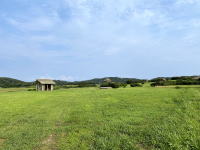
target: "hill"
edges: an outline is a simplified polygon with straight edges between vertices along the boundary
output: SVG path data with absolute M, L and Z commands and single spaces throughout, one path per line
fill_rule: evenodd
M 54 80 L 56 83 L 56 85 L 76 85 L 81 83 L 96 84 L 100 84 L 104 82 L 104 80 L 109 78 L 112 82 L 126 83 L 128 80 L 137 81 L 137 82 L 144 81 L 144 80 L 133 78 L 127 78 L 111 77 L 106 77 L 102 78 L 95 78 L 90 80 L 78 81 L 71 82 L 58 80 Z
M 19 80 L 11 78 L 4 77 L 0 77 L 0 86 L 1 88 L 16 87 L 24 87 L 33 85 L 33 82 L 26 82 Z
M 112 80 L 110 81 L 124 83 L 128 81 L 129 80 L 135 81 L 140 82 L 138 81 L 142 81 L 144 80 L 133 78 L 127 78 L 111 77 L 106 77 L 104 78 L 97 78 L 89 80 L 80 81 L 76 81 L 72 82 L 60 80 L 54 80 L 56 83 L 56 85 L 77 85 L 81 83 L 96 84 L 100 84 L 105 81 L 104 80 L 108 78 Z M 11 78 L 5 77 L 0 77 L 0 87 L 4 88 L 15 87 L 23 87 L 30 86 L 34 84 L 34 82 L 26 82 L 19 80 Z
M 76 81 L 71 82 L 67 81 L 59 80 L 53 80 L 57 83 L 55 84 L 60 86 L 65 85 L 78 85 L 82 83 L 93 84 L 101 84 L 103 83 L 105 79 L 109 78 L 110 79 L 114 82 L 125 83 L 130 80 L 134 81 L 135 82 L 141 82 L 146 81 L 146 80 L 134 78 L 129 78 L 111 77 L 105 77 L 103 78 L 95 78 L 90 80 Z M 0 87 L 4 88 L 15 87 L 23 87 L 30 86 L 34 84 L 34 82 L 26 82 L 19 80 L 11 78 L 5 77 L 0 77 Z M 162 80 L 168 81 L 171 80 L 178 80 L 178 81 L 182 80 L 184 81 L 183 85 L 184 83 L 185 85 L 185 80 L 190 81 L 195 81 L 195 84 L 197 80 L 199 84 L 200 80 L 200 76 L 180 76 L 178 77 L 161 77 L 155 78 L 148 81 L 155 82 Z
M 84 81 L 87 82 L 95 84 L 102 84 L 100 83 L 104 82 L 104 80 L 109 78 L 112 82 L 116 82 L 125 83 L 129 80 L 136 81 L 143 81 L 141 79 L 131 78 L 126 78 L 112 77 L 107 77 L 103 78 L 97 78 L 89 80 Z

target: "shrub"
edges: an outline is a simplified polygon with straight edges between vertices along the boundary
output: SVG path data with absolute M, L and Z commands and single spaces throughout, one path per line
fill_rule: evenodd
M 124 88 L 126 88 L 127 84 L 125 83 L 121 83 L 121 85 L 120 86 Z
M 128 81 L 125 83 L 130 84 L 134 81 L 132 80 L 126 80 Z
M 99 86 L 102 87 L 107 87 L 118 88 L 122 85 L 120 83 L 114 82 L 104 82 Z
M 150 84 L 151 87 L 155 87 L 157 84 L 154 82 Z
M 102 87 L 110 87 L 110 83 L 106 82 L 104 82 L 99 86 Z
M 29 89 L 26 91 L 36 91 L 36 89 Z
M 111 82 L 110 85 L 110 87 L 115 88 L 119 88 L 120 87 L 120 83 L 115 82 Z
M 131 83 L 130 86 L 133 87 L 141 87 L 143 86 L 139 83 Z

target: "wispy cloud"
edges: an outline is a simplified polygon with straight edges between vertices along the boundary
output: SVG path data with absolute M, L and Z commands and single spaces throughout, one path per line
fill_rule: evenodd
M 8 3 L 0 2 L 0 34 L 2 38 L 0 40 L 0 56 L 4 61 L 15 60 L 19 63 L 19 66 L 24 67 L 18 62 L 23 62 L 25 58 L 31 60 L 30 65 L 34 68 L 40 64 L 40 71 L 41 76 L 46 73 L 54 77 L 59 77 L 59 74 L 66 74 L 64 79 L 71 78 L 67 76 L 75 76 L 80 75 L 76 78 L 87 78 L 106 74 L 111 75 L 115 72 L 115 74 L 126 75 L 128 74 L 146 77 L 143 71 L 135 71 L 143 68 L 149 70 L 144 64 L 149 64 L 148 59 L 153 58 L 152 67 L 159 61 L 161 67 L 167 63 L 166 58 L 170 58 L 171 61 L 179 60 L 183 57 L 186 58 L 179 66 L 186 64 L 187 62 L 187 57 L 194 57 L 189 53 L 195 53 L 198 57 L 200 54 L 197 50 L 200 46 L 199 34 L 200 30 L 200 2 L 197 0 L 171 0 L 167 1 L 153 0 L 119 0 L 70 0 L 18 1 L 12 0 Z M 103 68 L 103 64 L 109 68 L 115 68 L 116 65 L 120 66 L 119 70 Z M 131 65 L 139 69 L 130 70 L 130 67 L 123 67 Z M 151 76 L 158 74 L 160 72 L 154 71 Z M 3 66 L 4 73 L 6 71 L 7 65 Z M 188 59 L 194 61 L 190 63 L 200 63 L 195 60 Z M 140 63 L 143 67 L 139 67 L 135 63 Z M 9 4 L 13 2 L 14 10 Z M 177 73 L 183 73 L 180 69 Z M 81 71 L 85 67 L 85 72 Z M 157 57 L 157 62 L 154 58 Z M 169 64 L 168 68 L 172 67 Z

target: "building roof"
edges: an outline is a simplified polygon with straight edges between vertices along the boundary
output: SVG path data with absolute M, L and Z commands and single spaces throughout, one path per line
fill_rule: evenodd
M 39 82 L 41 84 L 56 84 L 53 80 L 47 79 L 37 79 L 36 82 Z
M 112 87 L 100 87 L 100 89 L 112 89 Z

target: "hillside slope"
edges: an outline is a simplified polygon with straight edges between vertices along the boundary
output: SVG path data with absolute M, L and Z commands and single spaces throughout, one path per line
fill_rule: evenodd
M 0 77 L 0 87 L 4 88 L 13 87 L 21 87 L 30 86 L 34 83 L 32 82 L 26 82 L 19 80 L 11 78 L 4 77 Z

